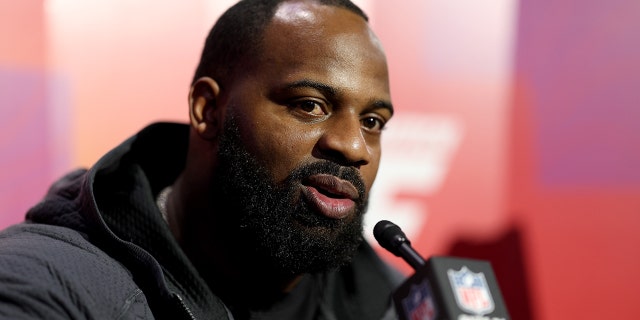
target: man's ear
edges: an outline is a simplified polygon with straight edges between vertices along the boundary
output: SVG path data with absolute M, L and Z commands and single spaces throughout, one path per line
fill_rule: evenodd
M 214 140 L 222 129 L 223 118 L 223 113 L 218 104 L 218 100 L 220 92 L 220 88 L 217 82 L 213 79 L 209 77 L 201 77 L 192 86 L 189 93 L 189 99 L 190 117 L 191 125 L 200 136 L 206 140 Z

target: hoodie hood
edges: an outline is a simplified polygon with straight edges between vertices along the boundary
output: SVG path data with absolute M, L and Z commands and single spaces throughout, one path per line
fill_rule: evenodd
M 132 273 L 134 280 L 144 292 L 153 310 L 164 310 L 178 302 L 183 306 L 186 302 L 188 309 L 200 318 L 226 318 L 227 313 L 223 304 L 208 288 L 173 237 L 156 204 L 155 198 L 163 188 L 173 183 L 184 167 L 188 142 L 189 129 L 187 125 L 168 123 L 157 123 L 146 128 L 105 155 L 89 170 L 81 169 L 71 172 L 52 185 L 44 199 L 26 214 L 27 222 L 62 226 L 76 230 L 92 243 L 125 265 Z

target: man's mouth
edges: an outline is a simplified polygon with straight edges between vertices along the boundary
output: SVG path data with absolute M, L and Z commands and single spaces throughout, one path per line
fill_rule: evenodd
M 355 205 L 355 201 L 360 198 L 357 188 L 350 182 L 328 174 L 315 174 L 302 181 L 302 192 L 308 203 L 320 213 L 326 217 L 334 219 L 341 219 L 347 217 L 350 213 L 354 211 Z

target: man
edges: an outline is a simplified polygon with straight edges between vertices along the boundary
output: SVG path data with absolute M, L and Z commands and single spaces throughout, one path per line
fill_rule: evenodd
M 385 56 L 362 11 L 348 1 L 244 1 L 239 2 L 222 16 L 209 34 L 189 95 L 190 126 L 165 123 L 151 125 L 104 156 L 91 169 L 72 172 L 52 186 L 44 200 L 29 211 L 26 222 L 0 233 L 0 314 L 3 318 L 89 319 L 372 319 L 395 318 L 389 295 L 401 279 L 384 264 L 362 238 L 362 219 L 379 164 L 381 131 L 392 114 Z

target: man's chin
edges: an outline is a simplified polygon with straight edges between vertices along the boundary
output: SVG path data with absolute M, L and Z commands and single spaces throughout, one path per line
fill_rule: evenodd
M 354 217 L 349 222 L 340 220 L 324 221 L 321 223 L 310 223 L 294 220 L 293 227 L 298 243 L 294 248 L 290 247 L 286 249 L 294 254 L 287 256 L 284 260 L 280 260 L 278 264 L 289 272 L 298 273 L 315 273 L 328 271 L 339 267 L 348 263 L 356 253 L 358 247 L 362 241 L 362 225 L 361 220 Z

